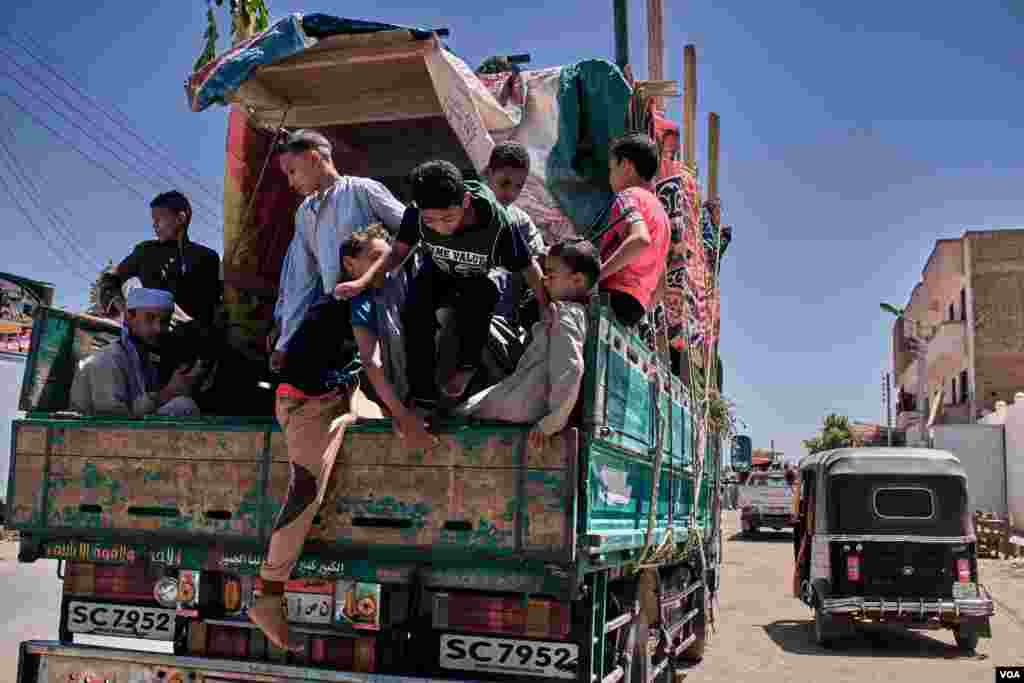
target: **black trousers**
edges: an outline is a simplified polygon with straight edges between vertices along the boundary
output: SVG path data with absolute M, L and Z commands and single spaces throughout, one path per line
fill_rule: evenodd
M 474 368 L 479 365 L 494 311 L 500 292 L 498 285 L 487 276 L 463 277 L 449 275 L 441 271 L 432 263 L 426 263 L 412 282 L 403 313 L 403 320 L 407 358 L 407 371 L 410 388 L 410 398 L 421 403 L 437 402 L 438 390 L 435 375 L 437 364 L 436 333 L 438 327 L 436 312 L 441 307 L 451 305 L 455 311 L 459 345 L 457 359 L 457 369 Z
M 609 296 L 609 303 L 615 315 L 619 322 L 628 327 L 634 327 L 642 320 L 646 312 L 644 308 L 637 299 L 630 295 L 617 290 L 604 290 Z

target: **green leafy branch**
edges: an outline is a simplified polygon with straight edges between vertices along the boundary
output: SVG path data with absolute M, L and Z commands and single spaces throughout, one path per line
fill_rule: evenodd
M 231 41 L 233 46 L 269 28 L 269 10 L 264 0 L 228 0 L 231 22 Z M 193 67 L 193 71 L 198 71 L 215 58 L 217 53 L 217 46 L 220 36 L 214 5 L 221 8 L 226 0 L 207 0 L 207 24 L 204 34 L 204 48 Z

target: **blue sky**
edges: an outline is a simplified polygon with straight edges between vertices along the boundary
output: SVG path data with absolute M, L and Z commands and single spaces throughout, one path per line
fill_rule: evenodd
M 904 303 L 936 238 L 959 236 L 965 229 L 1024 226 L 1021 187 L 1024 48 L 1019 41 L 1024 15 L 1012 2 L 933 3 L 717 0 L 713 2 L 666 2 L 667 78 L 681 78 L 683 44 L 696 43 L 700 61 L 701 158 L 708 110 L 722 115 L 722 194 L 725 220 L 735 225 L 735 239 L 723 267 L 723 352 L 727 393 L 736 400 L 757 448 L 770 444 L 795 456 L 828 411 L 874 421 L 881 415 L 880 373 L 888 366 L 888 320 L 878 307 L 879 300 Z M 8 4 L 6 27 L 108 107 L 116 105 L 149 144 L 171 149 L 176 166 L 196 169 L 210 195 L 181 182 L 214 216 L 198 216 L 193 236 L 219 249 L 219 189 L 222 185 L 226 111 L 218 108 L 197 115 L 187 110 L 182 84 L 201 45 L 205 8 L 201 0 L 145 3 L 114 0 L 68 4 L 57 13 L 53 5 L 16 0 Z M 0 51 L 0 128 L 13 127 L 13 151 L 86 253 L 81 255 L 60 241 L 45 217 L 37 219 L 54 246 L 52 250 L 16 209 L 0 183 L 0 268 L 56 283 L 59 304 L 75 309 L 85 304 L 84 280 L 73 271 L 125 255 L 134 243 L 151 235 L 146 201 L 115 183 L 12 105 L 7 93 L 77 141 L 85 139 L 10 79 L 36 82 Z M 347 13 L 353 17 L 452 29 L 450 45 L 473 66 L 490 54 L 530 52 L 535 68 L 613 54 L 611 0 L 497 3 L 439 0 L 429 3 L 380 1 L 363 5 L 268 0 L 275 17 L 294 11 Z M 152 173 L 175 176 L 176 171 L 122 130 L 105 131 L 106 143 L 131 160 L 141 154 Z M 636 74 L 646 73 L 642 0 L 632 0 L 631 50 Z M 17 63 L 30 63 L 21 49 L 0 35 L 0 49 L 15 53 Z M 129 184 L 147 198 L 160 187 L 135 177 Z M 91 143 L 82 144 L 113 169 L 118 162 Z M 83 107 L 73 92 L 60 92 Z M 15 181 L 1 164 L 0 176 Z

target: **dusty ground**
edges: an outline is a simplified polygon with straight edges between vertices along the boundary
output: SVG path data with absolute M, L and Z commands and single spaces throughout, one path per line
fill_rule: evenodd
M 717 630 L 703 663 L 690 671 L 687 681 L 753 681 L 807 683 L 851 683 L 915 681 L 919 683 L 993 682 L 995 666 L 1024 665 L 1024 563 L 1014 564 L 1007 560 L 981 560 L 981 576 L 997 601 L 997 613 L 992 622 L 993 639 L 981 640 L 976 656 L 963 656 L 955 647 L 951 632 L 910 632 L 888 627 L 870 627 L 829 651 L 813 643 L 810 610 L 788 595 L 792 564 L 792 541 L 790 533 L 764 533 L 756 541 L 737 538 L 736 512 L 726 514 L 722 587 L 717 613 Z M 52 561 L 20 566 L 16 560 L 17 544 L 7 540 L 0 541 L 0 583 L 3 587 L 4 616 L 0 617 L 0 681 L 15 680 L 17 643 L 26 638 L 55 638 L 59 586 Z
M 992 619 L 992 638 L 980 640 L 976 656 L 963 656 L 955 647 L 951 631 L 911 632 L 887 626 L 870 626 L 830 651 L 814 645 L 810 610 L 789 595 L 793 557 L 792 534 L 765 532 L 756 541 L 738 538 L 737 512 L 726 512 L 722 586 L 717 617 L 717 632 L 703 663 L 689 674 L 688 681 L 744 681 L 852 683 L 914 681 L 932 683 L 993 682 L 995 666 L 1024 665 L 1024 567 L 1016 567 L 1008 560 L 981 560 L 981 579 L 997 600 L 996 616 Z

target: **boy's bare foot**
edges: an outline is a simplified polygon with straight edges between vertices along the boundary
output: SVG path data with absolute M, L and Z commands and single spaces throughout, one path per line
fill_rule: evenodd
M 476 368 L 464 368 L 455 372 L 455 373 L 444 386 L 443 391 L 448 398 L 459 398 L 464 394 L 469 384 L 476 372 Z
M 290 642 L 289 637 L 289 630 L 283 603 L 283 596 L 277 595 L 264 595 L 257 599 L 248 612 L 249 619 L 255 624 L 274 645 L 283 650 L 299 651 L 303 648 L 299 644 Z

